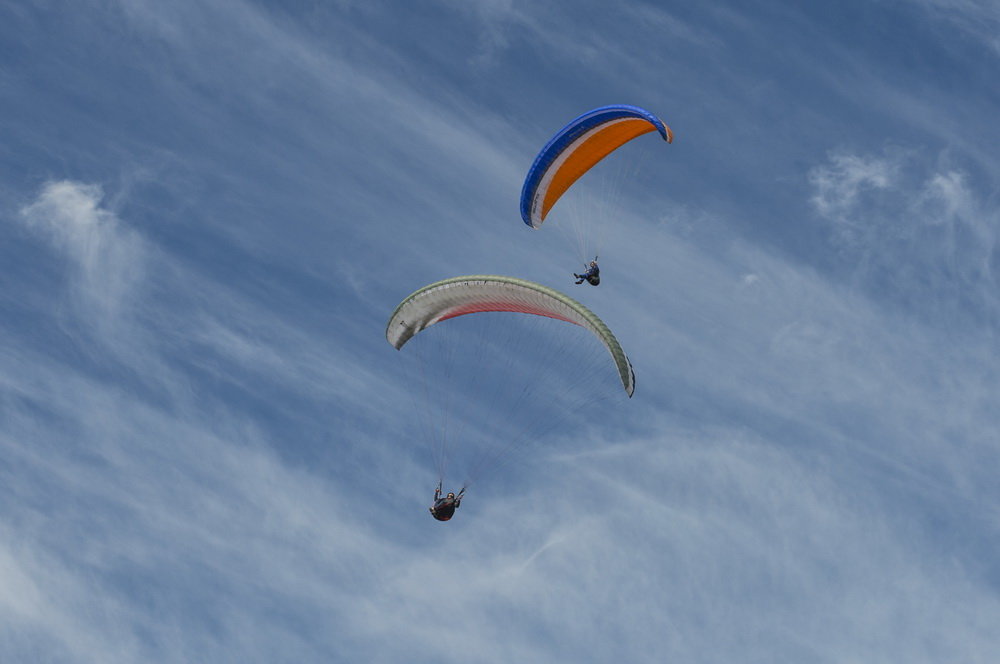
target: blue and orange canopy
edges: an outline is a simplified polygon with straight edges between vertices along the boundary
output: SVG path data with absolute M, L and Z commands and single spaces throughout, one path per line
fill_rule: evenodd
M 520 207 L 522 219 L 530 227 L 539 228 L 556 201 L 585 173 L 610 153 L 638 136 L 656 131 L 669 143 L 673 141 L 673 133 L 658 117 L 639 107 L 627 105 L 611 105 L 592 110 L 574 119 L 556 134 L 539 153 L 528 172 L 522 191 Z

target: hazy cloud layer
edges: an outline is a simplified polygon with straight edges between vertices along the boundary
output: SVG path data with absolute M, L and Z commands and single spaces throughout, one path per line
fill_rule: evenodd
M 0 8 L 0 146 L 0 633 L 3 661 L 160 662 L 454 662 L 647 661 L 990 662 L 999 649 L 998 475 L 997 240 L 996 100 L 989 61 L 991 10 L 981 3 L 849 3 L 831 7 L 651 7 L 640 4 L 402 3 L 337 2 L 308 7 L 237 1 L 167 4 L 133 0 L 58 8 L 41 4 Z M 597 312 L 615 332 L 637 369 L 637 395 L 565 417 L 557 390 L 548 408 L 563 424 L 475 485 L 453 522 L 439 524 L 426 514 L 436 475 L 421 428 L 422 401 L 384 336 L 384 322 L 400 298 L 434 279 L 481 272 L 518 275 L 564 290 Z M 521 180 L 537 149 L 567 120 L 594 105 L 635 102 L 662 114 L 677 133 L 674 145 L 635 142 L 637 167 L 615 181 L 585 178 L 574 204 L 560 202 L 541 231 L 527 229 L 516 213 Z M 573 216 L 601 231 L 602 286 L 574 286 Z M 470 392 L 460 414 L 473 445 L 483 411 L 505 420 L 507 403 Z M 483 373 L 517 386 L 518 372 L 490 360 Z

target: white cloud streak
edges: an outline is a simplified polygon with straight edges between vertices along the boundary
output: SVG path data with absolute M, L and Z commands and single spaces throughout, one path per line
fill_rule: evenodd
M 89 306 L 95 307 L 100 318 L 117 316 L 122 306 L 127 305 L 134 281 L 141 279 L 144 248 L 134 233 L 122 226 L 114 213 L 100 206 L 103 195 L 101 187 L 68 181 L 58 181 L 45 184 L 36 201 L 21 209 L 21 215 L 28 225 L 43 234 L 57 250 L 63 253 L 74 267 L 72 290 Z

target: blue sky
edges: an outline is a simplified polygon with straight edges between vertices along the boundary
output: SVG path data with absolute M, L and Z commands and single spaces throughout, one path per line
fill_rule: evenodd
M 820 3 L 328 2 L 0 2 L 0 660 L 23 662 L 608 662 L 994 662 L 1000 649 L 1000 462 L 999 144 L 1000 11 L 993 1 L 943 0 Z M 543 440 L 475 487 L 453 522 L 440 525 L 425 513 L 436 470 L 414 422 L 422 414 L 383 328 L 398 300 L 425 283 L 471 272 L 525 277 L 571 293 L 609 323 L 636 366 L 636 396 L 566 417 L 566 434 Z M 520 182 L 539 148 L 565 121 L 610 102 L 641 105 L 662 117 L 677 135 L 670 147 L 649 138 L 640 175 L 624 184 L 602 252 L 600 289 L 572 285 L 576 259 L 558 228 L 527 229 L 518 217 Z

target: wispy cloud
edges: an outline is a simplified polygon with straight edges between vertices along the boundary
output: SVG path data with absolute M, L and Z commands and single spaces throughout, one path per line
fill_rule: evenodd
M 922 302 L 914 305 L 934 315 L 967 309 L 966 314 L 995 316 L 999 302 L 996 294 L 997 240 L 1000 229 L 1000 210 L 990 207 L 970 186 L 967 173 L 928 161 L 913 152 L 895 151 L 879 155 L 837 154 L 830 157 L 830 163 L 812 168 L 809 178 L 813 188 L 812 203 L 817 213 L 830 223 L 836 243 L 848 260 L 856 263 L 859 275 L 871 284 Z
M 123 306 L 128 305 L 134 283 L 141 278 L 143 270 L 144 249 L 138 237 L 122 224 L 114 213 L 102 206 L 103 193 L 100 187 L 69 181 L 59 181 L 45 184 L 36 200 L 21 210 L 22 217 L 28 225 L 46 237 L 55 249 L 63 254 L 73 267 L 70 277 L 72 290 L 86 305 L 94 308 L 98 318 L 116 317 Z
M 897 166 L 891 159 L 861 157 L 853 155 L 838 154 L 831 157 L 831 165 L 816 167 L 810 173 L 810 181 L 817 190 L 811 201 L 822 215 L 833 218 L 840 222 L 844 222 L 846 213 L 857 208 L 859 196 L 866 190 L 877 190 L 886 189 L 894 179 Z
M 955 24 L 967 33 L 981 41 L 988 48 L 992 49 L 995 55 L 1000 56 L 1000 10 L 995 3 L 990 0 L 913 0 L 918 4 L 925 6 L 932 10 L 935 15 Z
M 330 609 L 337 582 L 321 591 L 303 570 L 311 567 L 322 576 L 329 560 L 337 561 L 327 571 L 341 581 L 352 556 L 358 562 L 372 550 L 365 525 L 352 522 L 335 486 L 301 471 L 291 471 L 263 444 L 259 434 L 240 417 L 221 415 L 208 422 L 191 409 L 162 409 L 38 357 L 25 359 L 35 374 L 31 384 L 22 384 L 20 398 L 29 408 L 5 407 L 5 426 L 0 441 L 9 464 L 4 471 L 4 494 L 35 510 L 21 510 L 18 525 L 9 524 L 2 554 L 7 585 L 26 589 L 4 603 L 7 625 L 47 641 L 44 657 L 63 651 L 82 661 L 128 661 L 151 657 L 165 661 L 189 661 L 195 648 L 217 661 L 236 661 L 253 653 L 275 634 L 273 629 L 246 631 L 262 617 L 236 609 L 236 596 L 298 596 L 304 610 Z M 53 431 L 35 414 L 37 407 L 55 412 L 68 428 L 64 434 Z M 201 608 L 187 616 L 175 610 L 189 604 L 192 591 L 202 595 Z M 175 644 L 171 635 L 197 626 L 198 635 Z M 10 652 L 30 652 L 31 640 L 7 642 Z M 233 649 L 232 637 L 245 640 L 246 648 Z M 5 360 L 4 373 L 24 368 Z M 329 530 L 331 516 L 346 525 Z

